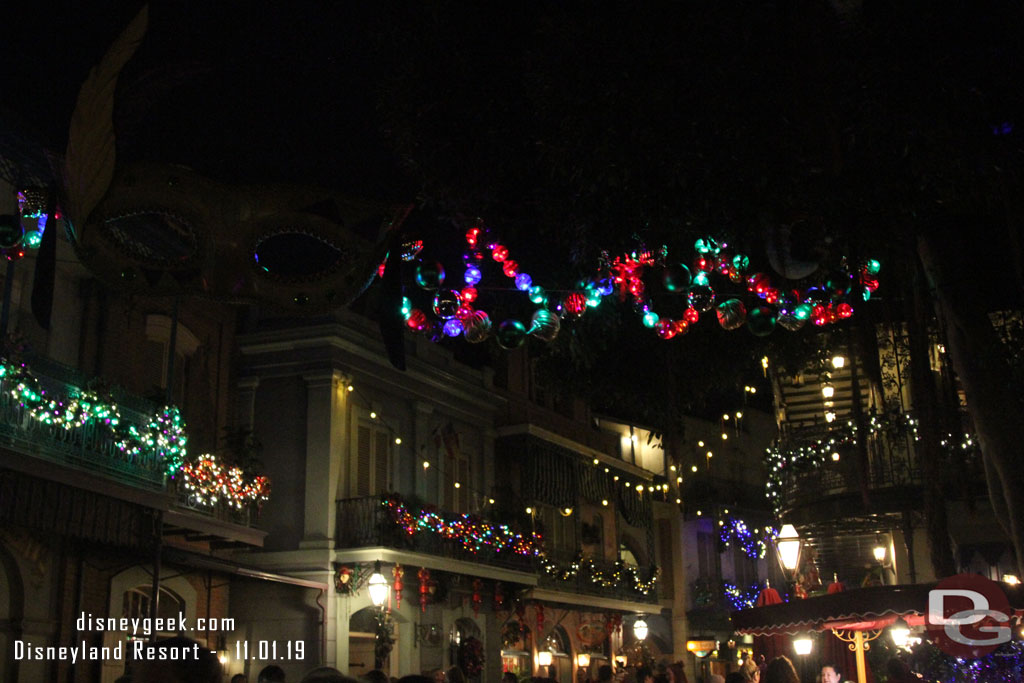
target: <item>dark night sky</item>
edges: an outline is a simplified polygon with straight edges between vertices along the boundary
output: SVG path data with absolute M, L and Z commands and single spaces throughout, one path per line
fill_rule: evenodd
M 225 180 L 306 182 L 391 198 L 408 197 L 413 190 L 398 171 L 379 132 L 375 90 L 380 72 L 373 44 L 386 13 L 359 14 L 374 3 L 201 2 L 176 0 L 151 3 L 148 35 L 119 80 L 117 120 L 122 160 L 155 159 L 185 164 Z M 85 3 L 19 2 L 16 21 L 5 20 L 3 73 L 5 107 L 13 111 L 49 146 L 62 150 L 66 143 L 68 123 L 80 83 L 140 6 L 137 2 L 114 1 Z

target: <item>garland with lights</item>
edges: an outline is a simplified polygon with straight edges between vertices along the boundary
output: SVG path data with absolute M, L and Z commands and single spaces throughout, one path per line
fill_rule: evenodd
M 247 478 L 245 473 L 240 467 L 227 467 L 218 462 L 214 454 L 204 454 L 184 462 L 180 469 L 184 489 L 188 491 L 190 500 L 201 506 L 212 507 L 221 502 L 240 511 L 244 506 L 259 505 L 269 499 L 270 483 L 266 476 L 258 475 Z
M 390 493 L 382 495 L 382 504 L 395 524 L 410 536 L 420 533 L 434 533 L 448 540 L 457 541 L 466 550 L 475 555 L 485 548 L 497 553 L 505 552 L 525 556 L 538 556 L 542 554 L 541 536 L 535 532 L 529 537 L 514 531 L 507 525 L 489 523 L 473 515 L 461 514 L 447 517 L 432 509 L 424 508 L 413 514 L 399 494 Z
M 744 591 L 738 587 L 728 582 L 723 582 L 723 591 L 725 596 L 736 611 L 752 608 L 755 604 L 761 589 L 758 584 L 752 584 Z
M 38 380 L 24 363 L 14 364 L 0 359 L 0 385 L 27 413 L 30 418 L 45 425 L 71 430 L 79 429 L 90 423 L 106 427 L 115 438 L 115 446 L 129 458 L 151 454 L 163 462 L 165 473 L 171 476 L 179 469 L 187 454 L 187 437 L 180 413 L 175 406 L 165 406 L 144 425 L 129 424 L 123 420 L 115 402 L 102 400 L 95 392 L 77 389 L 69 396 L 55 396 L 42 389 Z
M 719 521 L 720 530 L 719 535 L 721 542 L 728 548 L 733 542 L 743 551 L 746 556 L 752 559 L 763 559 L 766 555 L 770 544 L 777 534 L 777 530 L 771 527 L 765 527 L 765 537 L 758 537 L 761 533 L 761 529 L 757 528 L 751 531 L 743 520 L 731 516 Z
M 944 653 L 931 643 L 925 642 L 913 647 L 908 663 L 913 671 L 921 675 L 925 683 L 1017 683 L 1024 679 L 1024 642 L 1015 640 L 999 646 L 994 652 L 981 658 L 967 659 L 952 656 Z
M 783 477 L 790 472 L 805 472 L 824 467 L 833 459 L 840 448 L 856 447 L 858 443 L 858 429 L 854 421 L 848 421 L 846 425 L 833 428 L 826 436 L 798 446 L 784 448 L 776 444 L 766 449 L 765 460 L 767 468 L 766 496 L 777 518 L 781 510 Z M 901 413 L 885 417 L 873 415 L 867 421 L 868 437 L 883 433 L 891 435 L 909 435 L 914 441 L 918 441 L 918 421 L 911 414 Z M 948 452 L 977 452 L 976 438 L 966 433 L 958 440 L 950 433 L 940 440 L 940 446 Z
M 418 259 L 424 245 L 422 239 L 404 243 L 401 257 L 404 262 L 417 261 L 414 280 L 419 288 L 435 293 L 430 309 L 434 319 L 404 296 L 400 307 L 408 329 L 428 334 L 434 341 L 462 336 L 469 343 L 481 343 L 491 335 L 493 325 L 490 313 L 475 306 L 488 257 L 501 266 L 502 272 L 535 306 L 528 329 L 520 320 L 506 319 L 493 332 L 500 346 L 508 350 L 521 346 L 529 335 L 550 343 L 558 334 L 563 320 L 576 319 L 617 291 L 619 300 L 629 299 L 645 325 L 666 340 L 685 333 L 702 315 L 714 309 L 720 326 L 729 331 L 745 325 L 755 336 L 767 336 L 778 325 L 795 332 L 809 320 L 820 327 L 852 316 L 855 299 L 867 300 L 878 287 L 879 262 L 871 258 L 852 271 L 845 258 L 819 283 L 801 290 L 781 290 L 763 273 L 748 273 L 750 261 L 746 255 L 726 253 L 727 244 L 710 237 L 699 238 L 694 245 L 697 253 L 692 270 L 685 264 L 668 262 L 668 247 L 662 246 L 656 253 L 642 247 L 637 251 L 613 258 L 603 251 L 594 277 L 579 281 L 574 289 L 554 298 L 523 271 L 506 246 L 479 223 L 466 232 L 462 284 L 445 288 L 446 273 L 442 264 Z M 665 293 L 686 297 L 686 309 L 678 320 L 656 314 L 644 278 L 650 273 L 658 273 Z M 716 294 L 710 283 L 710 275 L 719 275 L 744 288 L 756 298 L 750 310 L 739 298 L 730 298 L 715 305 Z M 385 265 L 381 264 L 377 274 L 383 275 Z
M 580 576 L 588 578 L 592 585 L 605 589 L 625 587 L 645 596 L 653 590 L 658 582 L 659 570 L 652 565 L 650 578 L 645 580 L 640 576 L 639 568 L 619 560 L 614 563 L 614 568 L 609 571 L 601 570 L 591 559 L 578 556 L 568 564 L 561 566 L 544 555 L 541 559 L 541 566 L 547 575 L 563 581 L 574 581 Z

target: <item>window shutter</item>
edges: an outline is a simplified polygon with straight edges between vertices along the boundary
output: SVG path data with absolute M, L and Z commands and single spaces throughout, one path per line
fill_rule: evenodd
M 371 433 L 369 427 L 359 426 L 357 436 L 357 464 L 355 496 L 368 496 L 371 492 L 371 484 L 370 480 L 371 476 L 372 459 L 371 452 Z
M 390 454 L 390 439 L 388 434 L 382 431 L 375 431 L 374 472 L 373 493 L 381 493 L 390 490 L 391 486 L 390 475 L 391 471 Z

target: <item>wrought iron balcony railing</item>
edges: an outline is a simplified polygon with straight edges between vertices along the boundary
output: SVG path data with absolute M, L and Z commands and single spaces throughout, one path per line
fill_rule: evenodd
M 427 531 L 419 531 L 409 534 L 399 525 L 379 496 L 338 500 L 337 505 L 337 526 L 336 543 L 338 548 L 384 547 L 423 553 L 446 558 L 491 565 L 537 574 L 540 587 L 606 597 L 653 602 L 657 600 L 657 590 L 650 590 L 645 594 L 635 589 L 633 579 L 645 584 L 651 581 L 652 569 L 635 568 L 612 562 L 586 560 L 581 567 L 577 557 L 570 554 L 545 552 L 543 556 L 517 554 L 507 551 L 495 552 L 486 545 L 472 552 L 461 539 Z M 456 518 L 457 514 L 439 512 L 439 517 Z M 549 571 L 546 567 L 557 566 L 557 570 Z M 613 577 L 619 578 L 616 582 L 609 581 Z
M 18 377 L 9 374 L 0 379 L 0 444 L 18 453 L 80 468 L 135 487 L 153 490 L 164 490 L 165 463 L 151 452 L 132 453 L 119 446 L 122 438 L 100 421 L 86 420 L 79 426 L 51 423 L 33 416 L 33 411 L 21 398 Z M 80 395 L 86 384 L 75 371 L 43 358 L 32 358 L 32 376 L 46 396 L 69 397 Z M 118 405 L 121 422 L 144 425 L 152 418 L 153 410 L 144 400 L 114 388 L 110 392 L 110 400 Z

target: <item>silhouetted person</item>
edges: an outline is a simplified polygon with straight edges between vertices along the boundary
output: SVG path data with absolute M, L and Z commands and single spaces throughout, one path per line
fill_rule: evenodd
M 786 656 L 779 656 L 769 662 L 761 679 L 761 683 L 800 683 L 799 677 L 791 661 Z
M 258 676 L 257 683 L 286 683 L 285 673 L 282 668 L 276 665 L 268 665 L 261 670 Z
M 390 683 L 388 676 L 380 670 L 375 669 L 363 674 L 362 678 L 369 683 Z
M 598 675 L 597 679 L 598 683 L 610 683 L 613 679 L 613 668 L 609 665 L 601 665 L 598 670 Z

